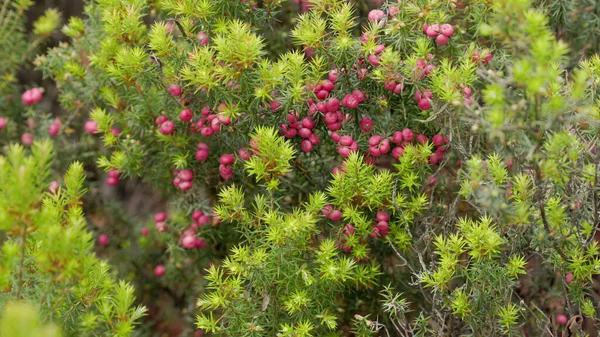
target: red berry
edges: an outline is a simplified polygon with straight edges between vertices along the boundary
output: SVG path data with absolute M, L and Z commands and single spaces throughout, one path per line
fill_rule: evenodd
M 180 183 L 179 186 L 178 186 L 181 191 L 186 191 L 192 188 L 192 182 L 190 181 L 184 181 Z
M 250 159 L 250 158 L 252 154 L 248 148 L 244 147 L 238 150 L 238 154 L 242 160 L 246 161 L 246 160 Z
M 6 118 L 4 117 L 0 117 L 0 130 L 6 128 L 8 122 Z
M 178 176 L 181 180 L 185 181 L 189 181 L 193 179 L 193 174 L 191 170 L 187 170 L 187 169 L 179 172 Z
M 425 98 L 422 98 L 418 103 L 419 108 L 423 110 L 428 110 L 431 108 L 431 104 L 429 99 Z
M 313 128 L 315 124 L 314 120 L 309 117 L 305 117 L 307 118 L 302 119 L 301 123 L 303 127 L 310 129 L 312 129 Z
M 154 270 L 154 273 L 156 277 L 162 277 L 164 275 L 165 271 L 165 269 L 163 265 L 157 265 Z
M 333 132 L 330 134 L 330 138 L 335 142 L 339 142 L 341 138 L 341 137 L 337 132 Z
M 338 74 L 337 70 L 334 69 L 329 72 L 328 77 L 331 82 L 336 82 L 337 78 L 338 78 Z
M 98 243 L 99 245 L 105 247 L 109 245 L 110 239 L 108 235 L 103 233 L 104 234 L 100 234 L 98 238 Z
M 209 41 L 208 34 L 204 32 L 199 32 L 196 37 L 196 38 L 199 42 L 201 46 L 207 45 Z
M 395 131 L 392 136 L 392 142 L 394 142 L 396 144 L 401 144 L 403 140 L 403 135 L 402 131 Z
M 182 122 L 187 122 L 191 121 L 193 117 L 193 113 L 191 109 L 185 108 L 187 109 L 184 109 L 180 112 L 179 117 Z
M 382 44 L 376 46 L 375 51 L 376 54 L 380 54 L 385 50 L 385 46 Z
M 196 239 L 194 236 L 190 235 L 185 235 L 181 241 L 181 246 L 187 249 L 190 249 L 195 248 L 196 243 Z
M 330 99 L 327 102 L 327 109 L 329 113 L 334 113 L 339 110 L 340 106 L 340 101 L 336 98 L 335 97 Z
M 180 96 L 182 93 L 182 88 L 179 86 L 175 84 L 170 84 L 168 88 L 169 93 L 173 96 L 176 97 Z
M 376 219 L 379 221 L 383 221 L 388 222 L 390 218 L 389 214 L 387 212 L 383 211 L 378 211 L 376 214 Z
M 323 90 L 325 90 L 329 92 L 333 91 L 334 87 L 334 85 L 332 81 L 328 80 L 324 80 L 322 86 L 323 86 Z
M 204 137 L 209 137 L 213 135 L 215 131 L 214 130 L 212 127 L 204 127 L 202 128 L 201 129 L 201 135 Z
M 144 236 L 148 236 L 150 232 L 148 228 L 146 227 L 142 227 L 141 230 L 141 235 Z
M 318 134 L 312 133 L 307 139 L 314 145 L 316 145 L 320 143 L 320 138 L 316 135 Z
M 274 100 L 270 103 L 270 107 L 273 112 L 277 110 L 277 109 L 282 106 L 281 105 L 278 101 Z
M 378 221 L 377 227 L 376 227 L 379 232 L 380 236 L 384 237 L 387 236 L 390 230 L 389 228 L 389 224 L 385 221 L 380 221 L 379 223 Z
M 298 135 L 303 138 L 307 138 L 311 136 L 309 135 L 312 135 L 312 131 L 310 129 L 306 128 L 302 128 L 298 130 Z

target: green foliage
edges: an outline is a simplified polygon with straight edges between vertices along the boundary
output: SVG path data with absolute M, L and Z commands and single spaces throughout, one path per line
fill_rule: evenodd
M 107 263 L 98 259 L 92 252 L 92 236 L 87 230 L 81 202 L 85 190 L 83 186 L 84 178 L 82 165 L 76 162 L 72 164 L 63 179 L 61 187 L 56 186 L 54 191 L 44 192 L 49 187 L 54 152 L 52 143 L 48 142 L 35 143 L 30 154 L 20 145 L 9 146 L 6 156 L 0 156 L 0 229 L 6 236 L 1 248 L 2 253 L 0 285 L 3 290 L 0 296 L 0 306 L 6 310 L 5 315 L 14 315 L 15 319 L 31 321 L 31 334 L 38 329 L 52 329 L 40 325 L 48 321 L 57 321 L 67 336 L 89 336 L 106 333 L 116 336 L 130 336 L 137 320 L 142 317 L 146 309 L 142 306 L 134 307 L 135 296 L 133 286 L 121 281 L 117 283 L 110 273 Z M 20 327 L 10 324 L 2 326 L 20 336 L 25 336 Z M 26 299 L 35 309 L 19 304 L 10 304 L 15 300 Z M 41 319 L 35 322 L 35 311 L 39 311 Z

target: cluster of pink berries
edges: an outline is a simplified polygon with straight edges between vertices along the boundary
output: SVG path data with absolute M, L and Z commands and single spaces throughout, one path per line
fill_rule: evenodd
M 390 231 L 388 222 L 389 222 L 390 217 L 388 213 L 384 211 L 378 211 L 376 214 L 376 225 L 374 226 L 370 235 L 374 238 L 387 236 Z
M 358 151 L 358 144 L 351 136 L 347 135 L 341 136 L 338 133 L 334 132 L 330 136 L 332 140 L 338 143 L 337 151 L 342 157 L 347 158 L 350 154 L 350 153 Z
M 449 42 L 449 38 L 454 34 L 454 27 L 449 24 L 442 24 L 441 26 L 437 24 L 431 25 L 425 24 L 422 31 L 430 37 L 435 38 L 436 43 L 439 45 L 445 45 Z
M 231 118 L 224 114 L 224 111 L 227 106 L 225 103 L 221 103 L 217 109 L 218 111 L 217 115 L 212 112 L 209 106 L 204 106 L 201 110 L 202 117 L 197 121 L 195 125 L 192 125 L 191 130 L 193 132 L 200 132 L 202 136 L 209 137 L 216 133 L 221 131 L 221 125 L 231 125 Z M 180 118 L 183 122 L 191 121 L 192 118 L 190 109 L 190 116 L 188 120 L 181 119 L 181 113 Z M 183 110 L 189 110 L 188 108 Z
M 390 148 L 390 143 L 389 139 L 383 137 L 383 136 L 379 135 L 375 135 L 369 138 L 369 151 L 370 155 L 374 157 L 378 157 L 389 152 Z
M 222 178 L 226 181 L 231 180 L 233 177 L 233 166 L 235 162 L 235 156 L 232 154 L 223 154 L 219 159 L 219 171 Z
M 21 97 L 22 101 L 25 105 L 32 105 L 37 103 L 41 101 L 43 97 L 43 92 L 41 88 L 34 88 L 27 90 L 23 93 Z
M 108 171 L 108 177 L 106 180 L 106 184 L 110 186 L 115 186 L 119 183 L 120 179 L 120 175 L 118 171 L 114 168 Z
M 59 133 L 62 125 L 61 121 L 57 118 L 55 118 L 55 119 L 51 125 L 49 127 L 48 132 L 51 137 L 57 136 Z
M 320 139 L 317 134 L 312 131 L 315 125 L 315 121 L 310 117 L 306 117 L 299 121 L 299 117 L 297 112 L 292 111 L 292 112 L 288 114 L 287 119 L 288 124 L 284 123 L 280 124 L 280 133 L 285 137 L 289 139 L 298 136 L 304 138 L 301 143 L 301 149 L 305 152 L 311 152 L 314 145 L 320 144 Z
M 198 210 L 197 210 L 192 213 L 192 223 L 189 228 L 184 231 L 179 240 L 180 245 L 184 248 L 189 249 L 197 248 L 200 249 L 205 248 L 207 244 L 203 239 L 196 236 L 196 232 L 197 228 L 210 224 L 210 217 L 203 212 Z
M 340 239 L 340 243 L 338 244 L 338 248 L 343 250 L 344 252 L 349 253 L 353 250 L 351 247 L 345 245 L 346 241 L 346 237 L 349 237 L 355 234 L 355 229 L 353 225 L 351 224 L 346 224 L 343 229 L 343 235 L 345 236 Z
M 177 187 L 182 191 L 186 191 L 192 188 L 192 180 L 194 176 L 191 170 L 184 169 L 186 170 L 183 170 L 179 171 L 174 169 L 173 173 L 177 176 L 173 179 L 173 185 Z
M 327 205 L 323 208 L 322 212 L 324 217 L 331 220 L 332 221 L 339 221 L 342 217 L 342 213 L 340 210 L 334 209 L 332 205 Z
M 209 149 L 208 144 L 202 142 L 197 144 L 197 150 L 195 156 L 196 160 L 202 162 L 206 161 L 209 155 Z
M 421 79 L 430 74 L 436 68 L 434 64 L 428 63 L 434 59 L 434 55 L 432 54 L 428 54 L 426 60 L 421 59 L 417 59 L 415 68 L 416 78 Z
M 432 95 L 431 91 L 427 90 L 425 91 L 421 91 L 417 90 L 415 93 L 414 97 L 415 99 L 418 103 L 418 107 L 423 110 L 429 110 L 431 107 L 431 100 L 433 96 Z
M 155 227 L 158 232 L 165 232 L 167 231 L 167 227 L 166 223 L 167 215 L 165 212 L 159 212 L 154 215 Z

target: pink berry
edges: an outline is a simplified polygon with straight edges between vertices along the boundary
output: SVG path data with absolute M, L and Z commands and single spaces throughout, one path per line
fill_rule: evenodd
M 339 221 L 342 217 L 342 212 L 339 210 L 334 210 L 336 209 L 332 210 L 330 214 L 329 215 L 329 219 L 333 221 Z
M 424 135 L 422 134 L 418 134 L 416 138 L 417 142 L 421 144 L 426 144 L 428 142 L 428 138 Z
M 315 124 L 314 120 L 309 117 L 305 117 L 307 118 L 302 119 L 301 123 L 303 127 L 310 129 L 312 129 L 315 125 Z
M 178 176 L 181 180 L 185 181 L 189 181 L 193 179 L 193 174 L 191 170 L 187 170 L 187 169 L 179 172 Z
M 50 191 L 52 193 L 56 193 L 58 191 L 59 187 L 59 185 L 57 181 L 53 181 L 49 184 L 48 191 Z
M 48 132 L 51 137 L 53 137 L 59 134 L 61 126 L 62 125 L 54 123 L 49 126 Z
M 374 9 L 375 10 L 371 10 L 368 14 L 368 20 L 371 21 L 379 22 L 384 18 L 387 16 L 384 12 L 380 10 Z
M 557 324 L 562 325 L 564 325 L 568 323 L 568 317 L 566 315 L 562 314 L 559 314 L 556 316 L 556 320 Z
M 180 112 L 179 117 L 182 122 L 187 122 L 191 121 L 193 117 L 193 113 L 191 109 L 187 108 L 185 109 L 184 109 Z
M 362 131 L 367 133 L 371 131 L 373 129 L 374 125 L 373 121 L 367 116 L 365 116 L 360 120 L 359 124 Z
M 250 150 L 248 148 L 244 147 L 238 150 L 238 154 L 242 160 L 246 161 L 246 160 L 250 159 L 250 158 L 252 154 Z
M 466 96 L 469 97 L 472 95 L 472 89 L 469 87 L 464 87 L 464 89 L 463 89 Z
M 164 275 L 165 271 L 165 267 L 162 265 L 157 265 L 154 270 L 154 273 L 156 277 L 162 277 Z
M 454 34 L 454 29 L 452 25 L 448 24 L 442 24 L 440 28 L 440 33 L 449 38 L 450 37 Z
M 378 57 L 376 55 L 372 54 L 370 55 L 369 55 L 368 59 L 371 64 L 376 67 L 380 65 L 380 61 Z
M 208 38 L 208 34 L 204 32 L 201 32 L 197 34 L 196 38 L 199 42 L 201 46 L 207 45 L 209 40 Z
M 174 123 L 170 121 L 166 121 L 159 126 L 159 132 L 164 135 L 171 135 L 174 131 L 175 127 Z
M 99 245 L 105 247 L 109 245 L 110 239 L 108 235 L 103 233 L 104 234 L 100 234 L 98 238 L 98 243 Z
M 311 152 L 313 148 L 313 144 L 308 140 L 303 140 L 301 143 L 301 147 L 302 151 L 307 153 Z
M 375 49 L 375 54 L 381 54 L 385 49 L 385 45 L 381 44 L 379 45 L 377 45 Z
M 312 145 L 316 145 L 320 143 L 320 139 L 317 134 L 313 133 L 307 138 L 311 143 Z
M 208 137 L 212 136 L 215 132 L 215 130 L 211 127 L 204 127 L 199 131 L 201 131 L 201 135 L 204 137 Z
M 157 126 L 161 126 L 160 125 L 168 120 L 168 117 L 164 115 L 160 115 L 162 116 L 157 117 L 155 121 L 155 123 Z
M 326 99 L 328 97 L 329 93 L 328 91 L 324 90 L 320 90 L 316 95 L 317 99 L 322 100 Z
M 571 284 L 573 280 L 573 274 L 572 272 L 568 272 L 565 277 L 565 280 L 567 284 Z
M 209 155 L 208 151 L 206 150 L 198 150 L 195 155 L 196 160 L 202 162 L 206 161 Z
M 392 157 L 396 159 L 397 161 L 401 157 L 404 151 L 404 148 L 402 147 L 394 147 L 396 148 L 392 149 Z
M 354 108 L 358 107 L 359 103 L 359 102 L 358 98 L 354 95 L 352 94 L 348 94 L 342 99 L 341 104 L 345 107 L 350 108 Z
M 371 137 L 370 136 L 369 142 L 368 140 L 370 146 L 374 146 L 379 145 L 379 144 L 383 138 L 383 136 L 379 135 L 375 135 Z
M 186 191 L 192 188 L 192 182 L 190 181 L 184 181 L 180 183 L 179 188 L 182 191 Z
M 333 91 L 334 87 L 334 83 L 332 81 L 328 80 L 324 80 L 322 86 L 323 86 L 323 90 L 325 90 L 329 92 Z
M 390 231 L 388 222 L 384 221 L 379 221 L 376 228 L 378 229 L 380 236 L 384 237 L 388 235 L 389 231 Z
M 155 227 L 157 231 L 162 233 L 167 231 L 167 226 L 165 222 L 157 222 L 155 225 Z
M 180 96 L 182 93 L 182 88 L 179 86 L 175 84 L 170 84 L 168 88 L 169 93 L 173 96 L 176 97 Z
M 439 25 L 435 24 L 434 25 L 428 26 L 426 29 L 426 34 L 430 37 L 434 37 L 438 36 L 440 32 L 440 28 Z
M 429 99 L 425 98 L 422 98 L 418 103 L 419 108 L 423 110 L 428 110 L 431 108 L 431 104 Z
M 331 82 L 336 82 L 338 77 L 338 71 L 334 69 L 329 72 L 328 77 Z
M 387 212 L 383 211 L 378 211 L 376 214 L 376 219 L 379 221 L 383 221 L 388 222 L 390 218 L 389 214 Z
M 447 44 L 449 40 L 450 39 L 446 36 L 441 34 L 436 37 L 436 40 L 435 40 L 438 45 L 442 45 L 442 46 Z
M 141 230 L 141 235 L 144 236 L 148 236 L 150 232 L 150 230 L 146 227 L 142 227 Z
M 353 90 L 352 95 L 353 95 L 358 99 L 359 103 L 363 102 L 365 98 L 365 97 L 364 93 L 360 90 Z
M 335 97 L 330 99 L 327 102 L 327 108 L 328 112 L 333 113 L 339 110 L 340 106 L 340 101 L 336 98 Z
M 41 89 L 42 88 L 33 88 L 26 91 L 22 94 L 22 102 L 26 105 L 32 105 L 37 103 L 41 101 L 43 97 L 43 93 Z
M 345 135 L 343 136 L 341 136 L 339 141 L 340 145 L 346 146 L 350 146 L 352 144 L 353 140 L 351 136 Z
M 402 129 L 402 136 L 405 142 L 410 142 L 413 140 L 414 136 L 414 134 L 412 130 L 407 128 L 406 127 L 403 131 Z
M 195 248 L 196 240 L 196 239 L 194 236 L 190 235 L 185 235 L 181 241 L 181 246 L 187 249 L 190 249 Z
M 159 212 L 154 215 L 154 221 L 158 223 L 159 222 L 163 222 L 167 219 L 167 215 L 166 212 Z
M 437 134 L 432 137 L 432 142 L 434 146 L 438 147 L 443 145 L 444 141 L 444 137 L 442 135 L 438 134 Z
M 6 118 L 4 117 L 0 117 L 0 130 L 6 128 L 8 122 Z
M 298 130 L 298 135 L 303 138 L 307 138 L 311 136 L 309 135 L 312 135 L 312 131 L 310 129 L 306 128 L 303 127 Z
M 22 134 L 21 139 L 22 143 L 26 145 L 31 145 L 33 142 L 33 136 L 31 133 L 27 132 Z
M 97 133 L 98 124 L 97 121 L 93 120 L 88 120 L 84 125 L 84 130 L 90 134 L 92 134 L 92 135 Z
M 396 144 L 401 144 L 403 140 L 403 135 L 402 131 L 395 131 L 392 136 L 392 142 L 394 142 Z
M 344 234 L 347 236 L 353 235 L 355 233 L 355 229 L 353 225 L 351 224 L 346 224 L 344 227 Z
M 341 138 L 341 137 L 337 132 L 333 132 L 330 134 L 330 138 L 335 142 L 339 142 Z
M 221 156 L 219 160 L 220 164 L 225 165 L 230 165 L 234 163 L 235 162 L 235 158 L 233 154 L 225 154 Z

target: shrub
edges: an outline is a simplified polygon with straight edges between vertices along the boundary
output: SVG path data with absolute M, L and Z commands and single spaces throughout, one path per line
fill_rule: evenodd
M 366 12 L 348 1 L 329 0 L 300 1 L 296 4 L 276 1 L 102 0 L 86 2 L 85 18 L 71 18 L 63 30 L 71 40 L 37 58 L 35 64 L 58 84 L 62 107 L 77 114 L 71 122 L 79 129 L 72 137 L 83 142 L 112 187 L 125 178 L 141 179 L 169 198 L 167 209 L 157 209 L 152 222 L 133 232 L 136 221 L 98 237 L 98 245 L 144 293 L 169 292 L 185 321 L 194 322 L 201 332 L 219 336 L 343 336 L 558 335 L 595 334 L 597 301 L 594 291 L 598 266 L 597 154 L 598 108 L 596 87 L 600 63 L 591 35 L 574 36 L 587 23 L 569 19 L 573 12 L 592 19 L 597 15 L 585 5 L 521 0 L 479 1 L 397 1 Z M 143 302 L 152 308 L 156 297 L 149 295 Z M 24 101 L 35 101 L 37 93 L 29 91 Z

